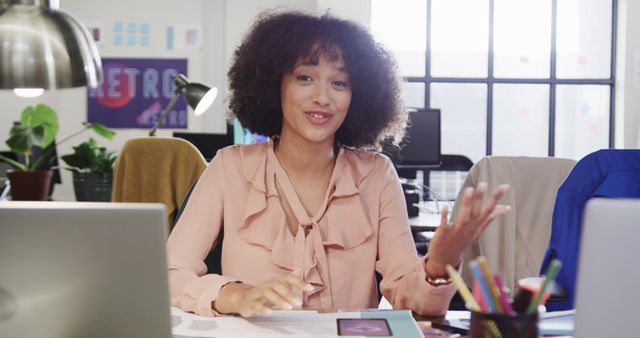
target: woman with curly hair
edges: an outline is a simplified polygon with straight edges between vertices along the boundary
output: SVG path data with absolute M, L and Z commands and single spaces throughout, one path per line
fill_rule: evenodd
M 493 219 L 509 209 L 497 204 L 507 187 L 500 188 L 483 204 L 486 186 L 466 190 L 455 223 L 447 223 L 448 210 L 443 210 L 442 223 L 431 243 L 427 257 L 419 259 L 411 236 L 403 192 L 393 165 L 387 157 L 374 151 L 385 138 L 400 142 L 408 119 L 400 98 L 400 82 L 396 65 L 391 55 L 378 44 L 366 30 L 353 23 L 327 15 L 317 16 L 296 12 L 266 12 L 261 14 L 236 51 L 228 74 L 230 91 L 229 102 L 230 115 L 252 132 L 269 136 L 268 143 L 230 146 L 219 151 L 196 185 L 184 212 L 168 240 L 171 304 L 199 315 L 238 314 L 247 317 L 274 309 L 315 308 L 333 309 L 376 308 L 378 299 L 375 272 L 382 274 L 380 290 L 395 308 L 410 309 L 422 315 L 440 315 L 445 312 L 455 291 L 445 269 L 446 264 L 459 267 L 463 251 Z M 215 245 L 222 245 L 222 275 L 208 274 L 204 259 Z

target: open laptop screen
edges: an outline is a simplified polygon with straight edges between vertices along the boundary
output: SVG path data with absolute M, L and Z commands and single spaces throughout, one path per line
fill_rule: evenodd
M 640 282 L 640 268 L 637 260 L 638 244 L 640 237 L 640 199 L 592 199 L 586 204 L 583 220 L 575 300 L 576 308 L 575 337 L 583 338 L 618 337 L 636 337 L 638 333 L 637 315 L 640 296 L 638 289 Z
M 171 337 L 165 245 L 166 233 L 164 205 L 159 204 L 40 202 L 2 202 L 0 206 L 0 337 L 117 337 L 122 338 L 145 337 Z

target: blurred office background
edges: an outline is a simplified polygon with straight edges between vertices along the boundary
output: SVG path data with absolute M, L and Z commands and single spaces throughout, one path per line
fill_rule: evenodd
M 218 87 L 222 99 L 226 96 L 226 71 L 233 52 L 257 13 L 268 8 L 279 7 L 324 12 L 354 20 L 370 28 L 378 39 L 395 53 L 405 80 L 405 98 L 408 108 L 440 108 L 442 116 L 442 154 L 463 154 L 475 162 L 487 155 L 556 156 L 577 159 L 592 151 L 602 148 L 638 148 L 640 111 L 640 22 L 633 19 L 640 14 L 640 2 L 631 0 L 291 0 L 177 0 L 163 1 L 141 0 L 114 0 L 107 2 L 79 0 L 60 0 L 60 7 L 76 16 L 95 32 L 100 55 L 104 58 L 167 58 L 188 60 L 188 78 Z M 10 127 L 25 106 L 45 102 L 59 112 L 61 137 L 77 131 L 80 121 L 87 121 L 87 88 L 47 91 L 38 98 L 20 98 L 8 90 L 0 91 L 0 140 L 6 139 Z M 212 110 L 200 117 L 189 115 L 187 132 L 225 133 L 224 100 L 217 99 Z M 147 135 L 146 129 L 117 129 L 116 139 L 105 146 L 118 151 L 128 139 Z M 70 173 L 63 171 L 62 184 L 55 189 L 53 198 L 57 200 L 75 200 Z M 177 31 L 194 34 L 191 46 L 181 46 L 170 43 L 170 34 Z M 72 142 L 60 146 L 57 152 L 63 154 L 71 151 Z M 158 136 L 170 137 L 175 130 L 159 129 Z

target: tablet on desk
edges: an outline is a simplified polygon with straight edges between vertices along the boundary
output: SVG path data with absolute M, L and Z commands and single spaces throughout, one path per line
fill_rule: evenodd
M 338 336 L 392 336 L 391 330 L 386 319 L 382 318 L 338 318 L 337 320 Z

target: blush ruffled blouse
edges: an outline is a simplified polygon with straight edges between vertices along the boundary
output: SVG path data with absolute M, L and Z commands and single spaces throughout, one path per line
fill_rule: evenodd
M 235 145 L 220 150 L 200 178 L 179 221 L 168 239 L 168 254 L 171 304 L 184 310 L 207 316 L 218 315 L 211 306 L 221 288 L 228 283 L 236 281 L 254 285 L 296 270 L 316 289 L 312 292 L 299 293 L 304 308 L 323 309 L 352 309 L 377 308 L 375 270 L 383 276 L 379 289 L 395 309 L 409 309 L 421 315 L 443 315 L 455 290 L 453 285 L 435 287 L 426 282 L 425 260 L 418 257 L 410 231 L 403 193 L 395 169 L 387 157 L 373 152 L 340 147 L 327 193 L 320 209 L 313 215 L 307 214 L 286 173 L 277 160 L 271 140 L 265 144 Z M 208 274 L 204 259 L 217 242 L 222 229 L 224 233 L 222 252 L 222 275 Z M 287 226 L 276 183 L 301 223 L 295 237 Z

